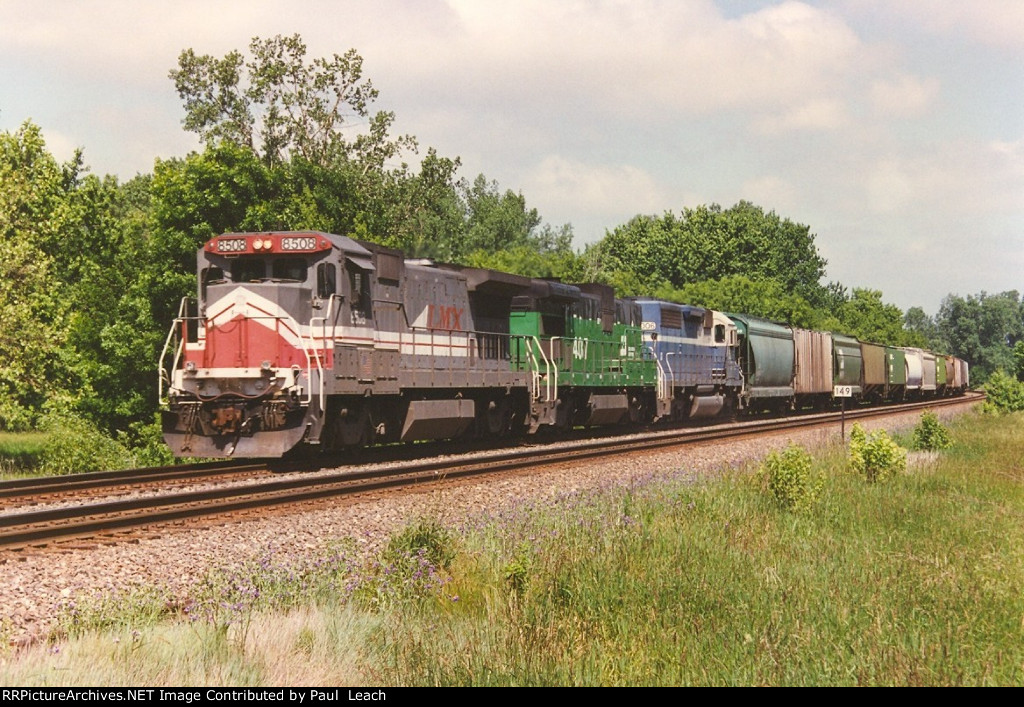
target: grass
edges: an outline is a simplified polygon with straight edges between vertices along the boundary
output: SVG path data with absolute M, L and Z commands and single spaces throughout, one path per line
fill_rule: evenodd
M 953 447 L 941 452 L 910 454 L 908 470 L 882 483 L 867 483 L 847 471 L 844 449 L 816 454 L 813 471 L 825 479 L 815 504 L 788 512 L 765 493 L 764 484 L 749 469 L 700 486 L 663 475 L 532 505 L 521 502 L 449 530 L 427 519 L 400 534 L 378 560 L 366 563 L 342 552 L 318 565 L 275 559 L 209 581 L 196 600 L 188 622 L 162 598 L 145 596 L 113 622 L 109 606 L 67 623 L 61 639 L 10 658 L 0 670 L 2 684 L 118 684 L 581 685 L 1024 685 L 1024 416 L 990 417 L 969 415 L 952 425 Z M 130 645 L 141 660 L 122 660 Z
M 6 478 L 25 475 L 38 465 L 48 437 L 47 433 L 37 432 L 26 432 L 22 433 L 6 432 L 0 432 L 0 478 Z

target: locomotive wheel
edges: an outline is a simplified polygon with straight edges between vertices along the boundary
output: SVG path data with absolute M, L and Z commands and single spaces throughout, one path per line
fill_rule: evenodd
M 332 448 L 338 448 L 355 447 L 367 444 L 370 439 L 370 421 L 368 412 L 364 406 L 351 405 L 341 409 L 332 423 Z
M 649 416 L 645 408 L 644 401 L 636 395 L 631 395 L 629 405 L 629 423 L 634 424 L 645 423 L 649 421 Z
M 511 404 L 507 396 L 497 400 L 488 401 L 483 417 L 485 436 L 501 438 L 508 436 L 511 432 L 512 412 Z
M 566 392 L 559 397 L 557 406 L 555 412 L 555 421 L 554 428 L 561 432 L 565 432 L 571 430 L 574 422 L 575 411 L 575 403 L 570 393 Z

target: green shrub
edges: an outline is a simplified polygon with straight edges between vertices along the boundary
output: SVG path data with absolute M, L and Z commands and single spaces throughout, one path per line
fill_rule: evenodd
M 518 598 L 522 597 L 529 583 L 533 568 L 534 560 L 533 548 L 527 543 L 523 542 L 516 547 L 512 557 L 503 569 L 504 578 L 512 596 Z
M 823 484 L 823 479 L 812 472 L 812 459 L 809 453 L 800 446 L 791 444 L 782 452 L 771 452 L 765 459 L 758 472 L 758 477 L 764 480 L 768 494 L 783 509 L 799 511 L 807 509 L 814 504 Z
M 131 434 L 122 436 L 120 441 L 132 450 L 137 465 L 143 467 L 152 467 L 172 465 L 178 462 L 164 440 L 161 425 L 158 418 L 149 424 L 135 423 L 131 426 Z
M 46 418 L 42 426 L 47 435 L 40 458 L 40 470 L 45 474 L 57 475 L 129 468 L 134 465 L 134 458 L 126 447 L 106 436 L 86 420 L 67 414 L 53 413 Z
M 456 555 L 455 540 L 453 533 L 436 520 L 430 519 L 420 519 L 390 538 L 384 557 L 392 561 L 409 557 L 422 556 L 436 568 L 448 570 Z
M 987 399 L 983 408 L 986 412 L 995 412 L 1006 413 L 1024 410 L 1024 384 L 1000 370 L 993 373 L 985 384 L 984 388 L 987 395 Z
M 853 471 L 869 482 L 881 482 L 906 469 L 906 450 L 898 445 L 884 430 L 878 430 L 867 434 L 859 424 L 854 424 L 851 434 L 849 450 L 849 465 Z
M 919 424 L 914 428 L 912 443 L 913 449 L 919 451 L 934 451 L 946 449 L 953 445 L 948 430 L 943 426 L 934 412 L 927 410 L 922 414 Z

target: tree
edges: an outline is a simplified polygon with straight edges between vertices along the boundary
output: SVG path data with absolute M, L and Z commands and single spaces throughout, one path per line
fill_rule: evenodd
M 463 225 L 459 232 L 451 234 L 447 240 L 447 249 L 438 256 L 453 262 L 462 262 L 473 253 L 491 254 L 502 250 L 532 249 L 539 253 L 566 253 L 571 250 L 572 228 L 568 223 L 557 230 L 544 223 L 536 208 L 528 208 L 524 196 L 509 189 L 502 192 L 496 181 L 488 181 L 482 173 L 470 184 L 464 181 L 456 185 L 463 216 Z
M 490 252 L 480 249 L 468 255 L 464 260 L 464 264 L 473 267 L 492 269 L 531 277 L 556 279 L 565 282 L 576 283 L 589 281 L 586 272 L 586 264 L 582 257 L 571 251 L 543 252 L 532 246 L 521 245 L 512 247 Z
M 80 153 L 67 163 L 59 164 L 46 148 L 39 128 L 27 122 L 16 134 L 0 134 L 0 360 L 0 428 L 17 428 L 36 425 L 43 411 L 57 410 L 86 418 L 109 431 L 121 430 L 152 413 L 155 398 L 152 373 L 159 337 L 149 312 L 148 294 L 142 318 L 131 305 L 129 292 L 150 282 L 150 273 L 166 269 L 166 261 L 151 266 L 149 246 L 149 178 L 141 177 L 122 187 L 113 176 L 101 178 L 87 173 Z
M 997 370 L 1011 372 L 1015 369 L 1012 350 L 1016 343 L 1024 338 L 1024 310 L 1019 293 L 1012 290 L 992 295 L 983 292 L 977 295 L 969 295 L 965 298 L 952 294 L 943 299 L 937 318 L 938 329 L 944 340 L 948 342 L 951 353 L 970 362 L 972 382 L 983 381 Z
M 824 305 L 825 291 L 820 284 L 826 262 L 818 253 L 809 227 L 782 218 L 748 202 L 742 201 L 725 211 L 717 204 L 682 210 L 680 217 L 668 212 L 660 218 L 649 216 L 637 216 L 607 234 L 594 248 L 604 272 L 630 271 L 642 280 L 654 284 L 664 281 L 678 289 L 685 285 L 739 275 L 755 280 L 772 280 L 816 306 Z
M 177 68 L 169 73 L 185 105 L 184 127 L 199 134 L 207 145 L 203 154 L 157 166 L 157 193 L 161 228 L 172 228 L 177 238 L 195 246 L 223 228 L 319 229 L 395 246 L 409 253 L 454 259 L 464 252 L 449 243 L 461 243 L 465 228 L 454 178 L 460 161 L 440 157 L 431 148 L 416 172 L 400 159 L 406 150 L 416 152 L 417 144 L 411 136 L 389 137 L 394 114 L 369 110 L 378 93 L 362 72 L 362 58 L 354 51 L 306 61 L 306 47 L 298 35 L 251 40 L 249 58 L 234 50 L 220 59 L 183 50 Z
M 923 342 L 920 345 L 931 350 L 939 352 L 946 351 L 948 346 L 942 339 L 934 319 L 926 314 L 921 307 L 910 307 L 904 315 L 904 328 Z
M 0 430 L 19 430 L 33 426 L 45 401 L 67 390 L 60 385 L 60 343 L 63 338 L 63 328 L 59 319 L 60 305 L 48 294 L 53 292 L 49 258 L 24 241 L 3 239 L 0 243 L 0 359 L 5 363 L 0 369 Z
M 433 148 L 429 148 L 416 174 L 404 167 L 384 173 L 362 196 L 355 214 L 354 236 L 400 249 L 412 257 L 428 257 L 453 260 L 451 243 L 460 242 L 464 226 L 463 208 L 455 184 L 455 175 L 460 164 L 459 160 L 439 156 Z
M 226 142 L 245 147 L 269 165 L 281 164 L 294 154 L 322 167 L 343 159 L 378 168 L 413 142 L 408 138 L 388 139 L 388 132 L 395 115 L 383 111 L 370 116 L 370 106 L 379 94 L 362 74 L 363 59 L 354 49 L 306 63 L 306 46 L 297 33 L 289 37 L 253 38 L 250 44 L 251 57 L 247 60 L 236 50 L 219 59 L 186 49 L 179 56 L 178 67 L 169 74 L 186 106 L 185 128 L 200 135 L 208 147 Z M 365 122 L 369 129 L 350 138 L 345 137 L 345 130 Z
M 876 342 L 892 345 L 913 346 L 922 346 L 926 343 L 921 337 L 903 328 L 903 312 L 895 305 L 883 302 L 881 291 L 862 288 L 854 288 L 852 295 L 839 309 L 838 318 L 840 332 L 857 338 L 863 341 Z
M 47 150 L 39 127 L 26 121 L 16 133 L 0 132 L 0 362 L 0 429 L 21 429 L 34 424 L 43 405 L 49 400 L 66 397 L 71 389 L 67 367 L 61 355 L 61 345 L 66 333 L 67 300 L 58 296 L 59 272 L 50 253 L 61 241 L 61 213 L 66 209 L 70 176 L 80 166 L 78 155 L 71 163 L 61 166 Z
M 1014 369 L 1014 374 L 1018 381 L 1024 382 L 1024 340 L 1018 340 L 1015 344 L 1013 349 Z
M 723 311 L 747 314 L 806 328 L 816 328 L 822 325 L 821 317 L 807 301 L 798 295 L 790 293 L 781 283 L 770 279 L 752 279 L 743 275 L 730 275 L 719 279 L 689 284 L 677 289 L 663 289 L 657 292 L 658 297 Z

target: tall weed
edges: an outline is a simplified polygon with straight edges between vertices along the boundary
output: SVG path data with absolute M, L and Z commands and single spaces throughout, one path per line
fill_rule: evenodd
M 859 424 L 855 423 L 850 436 L 848 463 L 852 471 L 867 481 L 873 483 L 886 481 L 895 475 L 906 471 L 906 458 L 907 450 L 900 446 L 883 430 L 877 430 L 867 434 Z
M 921 416 L 920 422 L 913 431 L 912 446 L 915 451 L 936 451 L 947 449 L 952 446 L 952 440 L 946 427 L 942 425 L 934 411 L 926 410 Z
M 764 483 L 768 493 L 775 503 L 786 510 L 803 511 L 813 506 L 821 490 L 824 480 L 812 471 L 813 460 L 810 454 L 802 447 L 790 444 L 782 453 L 772 451 L 766 458 L 759 469 L 757 475 Z

